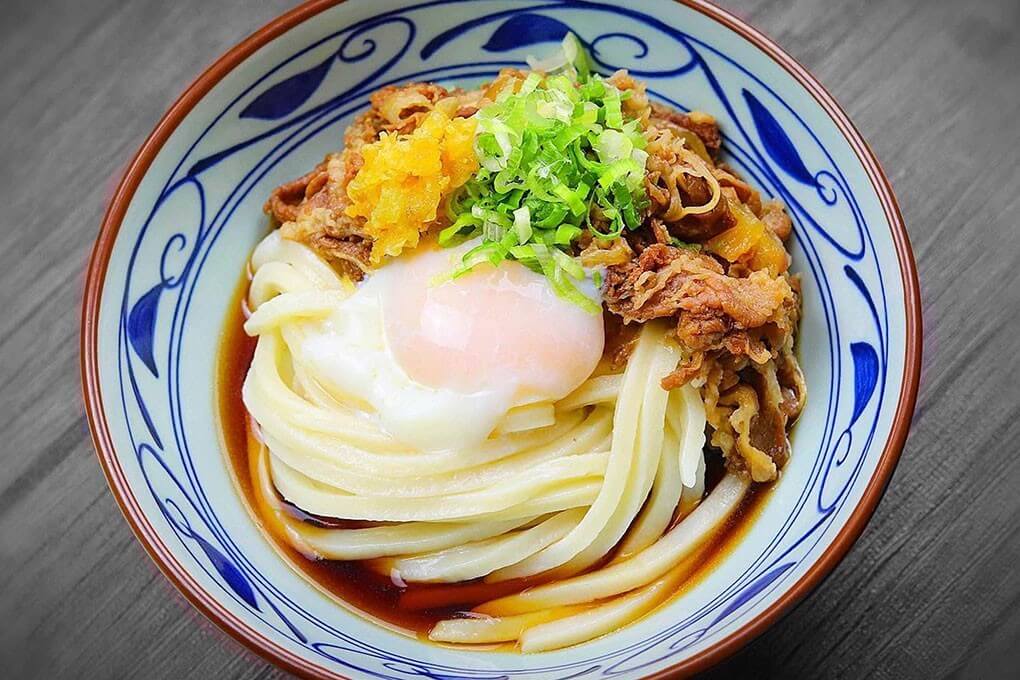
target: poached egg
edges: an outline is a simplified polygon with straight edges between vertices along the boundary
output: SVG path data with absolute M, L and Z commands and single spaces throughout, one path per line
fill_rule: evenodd
M 304 323 L 298 349 L 300 359 L 328 391 L 367 407 L 382 428 L 399 441 L 417 450 L 460 450 L 483 442 L 512 408 L 561 399 L 582 384 L 594 370 L 605 347 L 602 315 L 593 315 L 556 294 L 545 277 L 510 259 L 495 267 L 484 263 L 462 277 L 437 284 L 437 279 L 454 269 L 471 243 L 451 250 L 424 244 L 413 253 L 398 257 L 374 272 L 324 320 Z M 581 290 L 591 298 L 598 297 L 590 281 Z

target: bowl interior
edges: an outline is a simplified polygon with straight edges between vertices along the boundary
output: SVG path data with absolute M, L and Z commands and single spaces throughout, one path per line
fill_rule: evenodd
M 94 427 L 109 434 L 100 450 L 115 492 L 149 550 L 185 592 L 220 623 L 273 658 L 308 673 L 405 678 L 422 674 L 467 677 L 644 675 L 698 659 L 785 599 L 800 593 L 813 566 L 841 551 L 840 533 L 860 531 L 862 498 L 877 493 L 894 460 L 882 458 L 910 372 L 906 370 L 908 319 L 894 233 L 895 213 L 854 133 L 775 57 L 704 10 L 665 0 L 622 6 L 585 2 L 441 1 L 409 6 L 383 0 L 300 11 L 226 61 L 176 109 L 131 171 L 140 183 L 125 185 L 119 231 L 100 248 L 109 259 L 98 275 L 102 298 L 93 316 L 97 381 L 91 386 Z M 340 144 L 343 130 L 377 87 L 416 79 L 470 86 L 554 48 L 568 29 L 587 43 L 603 71 L 625 68 L 646 81 L 653 98 L 681 109 L 702 109 L 720 120 L 728 162 L 763 193 L 786 202 L 795 223 L 794 270 L 801 273 L 804 305 L 799 351 L 809 388 L 809 402 L 793 434 L 793 456 L 775 490 L 742 541 L 693 589 L 634 625 L 579 647 L 532 656 L 447 649 L 410 639 L 353 615 L 290 569 L 257 529 L 235 490 L 222 450 L 214 398 L 217 342 L 249 253 L 269 227 L 260 206 L 275 185 L 304 173 Z

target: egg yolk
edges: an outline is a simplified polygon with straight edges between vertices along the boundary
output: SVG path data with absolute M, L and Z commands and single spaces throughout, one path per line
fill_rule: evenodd
M 595 368 L 604 349 L 604 329 L 601 315 L 593 315 L 556 295 L 544 277 L 513 261 L 504 261 L 498 268 L 486 264 L 457 279 L 437 284 L 435 278 L 454 269 L 459 252 L 422 247 L 416 254 L 403 257 L 377 272 L 383 283 L 382 306 L 386 340 L 393 357 L 412 380 L 428 387 L 450 389 L 464 394 L 511 388 L 515 404 L 563 398 L 586 380 Z

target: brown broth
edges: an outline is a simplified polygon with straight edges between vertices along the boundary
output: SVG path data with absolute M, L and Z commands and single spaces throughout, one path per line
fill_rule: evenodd
M 249 281 L 245 275 L 235 290 L 221 338 L 217 359 L 217 403 L 224 448 L 233 477 L 250 515 L 277 551 L 299 572 L 341 604 L 387 627 L 426 640 L 428 631 L 437 621 L 451 617 L 489 600 L 518 592 L 540 583 L 542 579 L 528 579 L 492 584 L 476 581 L 457 584 L 422 584 L 400 585 L 362 563 L 312 559 L 291 547 L 272 527 L 272 523 L 259 514 L 251 470 L 249 447 L 256 442 L 248 426 L 248 416 L 241 399 L 241 389 L 255 350 L 256 341 L 245 334 L 242 328 L 245 318 L 244 303 Z M 687 591 L 720 563 L 749 528 L 765 503 L 772 486 L 753 485 L 737 510 L 716 533 L 702 554 L 697 568 L 678 590 L 677 594 Z M 706 461 L 706 495 L 716 485 L 725 473 L 719 452 L 709 451 Z M 320 526 L 354 527 L 351 523 L 308 515 L 294 506 L 284 503 L 285 507 L 296 517 Z

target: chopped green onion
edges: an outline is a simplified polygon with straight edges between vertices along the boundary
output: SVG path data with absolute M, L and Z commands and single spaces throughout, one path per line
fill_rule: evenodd
M 582 294 L 573 281 L 585 279 L 585 271 L 570 253 L 585 229 L 598 238 L 614 238 L 640 224 L 640 214 L 648 202 L 644 187 L 645 141 L 639 120 L 624 120 L 622 105 L 626 95 L 591 69 L 591 63 L 580 40 L 571 34 L 564 38 L 561 55 L 539 62 L 529 59 L 535 68 L 515 90 L 507 84 L 492 103 L 478 112 L 474 149 L 481 168 L 455 194 L 444 209 L 452 224 L 439 233 L 439 244 L 445 247 L 481 236 L 481 244 L 467 252 L 452 276 L 461 276 L 479 264 L 513 259 L 546 276 L 556 293 L 597 314 L 599 306 Z
M 623 125 L 622 111 L 620 93 L 616 88 L 608 88 L 604 97 L 605 113 L 605 118 L 607 127 L 621 129 Z
M 583 279 L 585 274 L 583 269 L 579 263 L 572 257 L 563 251 L 558 249 L 553 249 L 552 252 L 554 260 L 558 266 L 566 272 L 570 276 L 575 279 Z
M 634 160 L 627 158 L 627 159 L 615 161 L 605 169 L 599 177 L 598 181 L 599 185 L 605 189 L 609 188 L 620 180 L 629 173 L 638 174 L 643 173 L 643 167 L 637 164 Z
M 583 214 L 587 208 L 582 197 L 584 194 L 580 192 L 581 187 L 577 190 L 572 190 L 564 184 L 558 184 L 553 187 L 553 193 L 564 201 L 573 214 L 578 215 Z M 587 189 L 588 188 L 582 184 L 582 188 Z
M 601 161 L 605 163 L 617 162 L 626 159 L 630 159 L 634 150 L 634 146 L 633 142 L 627 135 L 620 131 L 611 129 L 605 129 L 596 139 L 596 150 Z
M 538 87 L 542 79 L 541 74 L 533 72 L 529 74 L 520 87 L 518 94 L 524 96 L 528 95 Z
M 517 236 L 518 244 L 523 245 L 527 243 L 531 237 L 533 232 L 531 224 L 530 213 L 529 208 L 525 205 L 513 211 L 514 219 L 514 229 Z
M 553 243 L 557 245 L 568 246 L 577 238 L 582 234 L 582 229 L 576 226 L 567 224 L 561 224 L 556 230 L 553 239 Z

